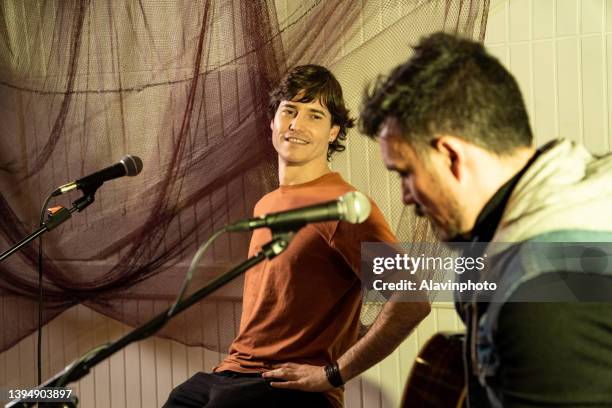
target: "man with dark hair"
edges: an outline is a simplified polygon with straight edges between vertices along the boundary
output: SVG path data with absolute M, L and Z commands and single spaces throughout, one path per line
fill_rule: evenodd
M 271 94 L 268 109 L 269 120 L 273 120 L 279 107 L 283 100 L 293 100 L 297 102 L 310 102 L 318 99 L 322 105 L 327 108 L 331 117 L 331 123 L 339 128 L 336 137 L 328 143 L 327 161 L 330 161 L 332 156 L 335 152 L 341 152 L 345 150 L 345 146 L 341 142 L 345 141 L 348 130 L 354 126 L 354 121 L 350 116 L 344 102 L 340 85 L 330 72 L 322 67 L 315 65 L 306 65 L 295 68 L 286 78 Z
M 612 237 L 612 156 L 594 157 L 584 147 L 567 140 L 555 140 L 536 150 L 532 144 L 533 139 L 525 106 L 518 86 L 512 75 L 478 43 L 443 33 L 436 33 L 420 41 L 410 59 L 379 80 L 372 92 L 365 95 L 361 118 L 362 132 L 379 139 L 383 160 L 387 168 L 400 174 L 404 203 L 415 206 L 417 215 L 426 216 L 441 240 L 457 242 L 505 243 L 480 278 L 495 277 L 499 285 L 491 303 L 482 302 L 482 292 L 468 299 L 458 299 L 457 308 L 467 327 L 465 358 L 469 405 L 475 407 L 612 406 L 612 263 L 608 262 Z M 598 251 L 604 262 L 577 262 L 568 253 L 556 249 L 575 249 L 590 242 L 605 242 Z M 532 262 L 523 262 L 526 248 L 547 242 L 555 243 L 555 259 L 545 259 L 546 254 L 536 252 Z
M 429 312 L 428 302 L 387 303 L 369 331 L 358 341 L 361 299 L 360 244 L 369 241 L 396 242 L 395 238 L 376 205 L 372 202 L 372 213 L 366 222 L 354 225 L 336 221 L 305 225 L 293 238 L 285 252 L 270 261 L 266 260 L 246 273 L 240 331 L 230 348 L 228 357 L 211 374 L 199 373 L 173 390 L 165 407 L 341 407 L 343 403 L 342 385 L 391 353 Z M 353 122 L 344 103 L 340 84 L 328 70 L 315 64 L 294 68 L 272 93 L 269 108 L 273 145 L 278 155 L 279 188 L 263 197 L 255 206 L 254 216 L 310 205 L 335 199 L 355 189 L 338 174 L 330 171 L 328 162 L 334 152 L 345 150 L 341 143 Z M 249 257 L 259 251 L 272 237 L 269 229 L 254 230 L 249 249 Z

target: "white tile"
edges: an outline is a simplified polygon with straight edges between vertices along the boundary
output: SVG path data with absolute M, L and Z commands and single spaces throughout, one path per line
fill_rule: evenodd
M 514 44 L 510 46 L 510 70 L 516 79 L 518 83 L 533 124 L 534 115 L 531 86 L 532 81 L 531 76 L 530 60 L 531 58 L 530 51 L 530 47 L 528 43 L 523 43 L 519 44 Z
M 602 26 L 603 22 L 604 6 L 603 0 L 582 0 L 581 5 L 581 33 L 597 33 L 602 32 L 603 28 Z
M 580 124 L 580 106 L 579 89 L 580 85 L 579 76 L 578 41 L 575 37 L 557 41 L 557 70 L 558 114 L 558 129 L 559 137 L 566 138 L 579 142 L 582 140 Z
M 573 35 L 577 33 L 577 15 L 579 2 L 575 0 L 557 0 L 556 5 L 556 30 L 557 36 L 562 36 Z
M 485 44 L 495 44 L 507 42 L 507 14 L 506 2 L 498 2 L 498 4 L 492 5 L 490 7 L 486 27 Z
M 533 73 L 534 95 L 534 104 L 535 114 L 532 119 L 534 135 L 538 145 L 557 137 L 555 129 L 556 118 L 555 111 L 555 94 L 553 41 L 545 41 L 543 42 L 537 42 L 533 44 Z
M 532 31 L 533 39 L 541 39 L 550 38 L 553 36 L 554 22 L 554 4 L 553 0 L 536 0 L 532 2 Z
M 605 113 L 605 93 L 603 79 L 603 65 L 604 61 L 602 53 L 602 39 L 599 36 L 595 37 L 586 37 L 581 40 L 582 101 L 583 105 L 583 121 L 584 143 L 593 153 L 602 153 L 606 152 L 608 148 L 607 137 L 607 130 L 605 127 L 607 111 Z
M 504 7 L 508 4 L 510 0 L 491 0 L 490 3 L 489 9 L 489 13 L 498 8 Z
M 530 9 L 530 4 L 529 0 L 514 0 L 509 3 L 509 9 L 510 39 L 512 41 L 524 41 L 529 39 Z
M 606 66 L 607 70 L 606 74 L 607 88 L 607 106 L 608 128 L 608 151 L 612 151 L 612 132 L 610 128 L 612 125 L 612 112 L 610 108 L 610 103 L 609 99 L 612 94 L 612 34 L 607 36 L 606 46 L 607 44 Z
M 605 6 L 606 20 L 606 28 L 605 28 L 607 32 L 612 31 L 612 0 L 606 0 Z

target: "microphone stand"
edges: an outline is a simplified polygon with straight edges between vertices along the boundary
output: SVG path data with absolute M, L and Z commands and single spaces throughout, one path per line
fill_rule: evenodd
M 83 377 L 96 365 L 113 354 L 135 341 L 141 340 L 154 334 L 164 326 L 169 319 L 168 309 L 146 323 L 117 340 L 102 346 L 84 355 L 49 380 L 34 389 L 49 387 L 62 387 Z M 295 231 L 299 230 L 303 225 L 290 227 L 286 230 L 281 231 L 272 230 L 273 239 L 262 247 L 261 251 L 232 269 L 219 276 L 176 305 L 173 316 L 184 310 L 216 290 L 220 288 L 252 267 L 266 259 L 272 259 L 284 251 L 293 237 Z M 4 408 L 25 407 L 31 407 L 34 403 L 20 399 L 9 402 Z M 73 408 L 75 403 L 64 403 Z
M 51 231 L 71 217 L 72 213 L 76 211 L 82 211 L 95 201 L 95 192 L 102 185 L 100 184 L 92 184 L 86 188 L 81 189 L 84 195 L 72 203 L 72 207 L 68 210 L 61 205 L 54 210 L 49 210 L 49 215 L 47 221 L 43 223 L 43 217 L 45 209 L 50 199 L 57 194 L 53 193 L 46 199 L 41 212 L 41 225 L 38 229 L 4 252 L 0 256 L 0 262 L 12 255 L 24 246 L 46 232 Z M 37 353 L 38 357 L 37 361 L 38 371 L 38 381 L 41 381 L 41 348 L 43 299 L 42 266 L 43 259 L 42 254 L 42 237 L 39 248 L 39 303 L 38 338 Z
M 73 206 L 68 210 L 62 206 L 56 211 L 51 213 L 45 224 L 0 255 L 0 262 L 7 258 L 25 245 L 44 233 L 52 230 L 70 218 L 72 213 L 76 211 L 82 211 L 92 203 L 95 201 L 93 192 L 86 192 L 84 196 L 73 202 Z

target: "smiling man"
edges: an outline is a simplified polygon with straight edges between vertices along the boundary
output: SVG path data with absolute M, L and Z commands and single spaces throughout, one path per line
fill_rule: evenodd
M 612 402 L 612 263 L 608 261 L 612 256 L 612 155 L 597 157 L 578 144 L 568 140 L 555 140 L 538 149 L 534 148 L 527 112 L 517 83 L 511 74 L 478 43 L 443 33 L 436 33 L 420 41 L 412 58 L 378 81 L 373 91 L 365 97 L 361 118 L 362 132 L 379 139 L 385 167 L 400 174 L 403 203 L 415 206 L 416 214 L 427 218 L 442 241 L 481 242 L 491 247 L 503 248 L 476 279 L 496 278 L 498 288 L 491 303 L 482 302 L 482 292 L 457 302 L 458 310 L 468 328 L 464 360 L 468 377 L 468 401 L 470 407 L 610 407 Z M 552 251 L 536 251 L 544 243 L 551 244 Z M 601 243 L 596 249 L 590 248 L 592 242 Z
M 171 393 L 165 407 L 341 407 L 343 403 L 343 384 L 389 355 L 430 311 L 428 302 L 388 302 L 369 331 L 358 341 L 361 295 L 360 242 L 396 242 L 379 209 L 372 202 L 372 213 L 364 224 L 350 224 L 338 221 L 309 224 L 297 233 L 284 253 L 271 260 L 266 260 L 246 273 L 239 334 L 230 346 L 229 355 L 212 373 L 198 373 Z M 330 201 L 356 189 L 329 168 L 328 163 L 334 153 L 343 151 L 347 130 L 354 124 L 345 105 L 339 83 L 327 69 L 316 65 L 307 65 L 294 68 L 271 94 L 269 109 L 272 143 L 278 155 L 279 188 L 264 196 L 255 206 L 254 216 Z M 254 230 L 248 256 L 253 255 L 273 237 L 268 229 Z

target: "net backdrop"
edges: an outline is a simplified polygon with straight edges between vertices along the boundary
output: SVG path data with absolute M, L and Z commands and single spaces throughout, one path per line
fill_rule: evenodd
M 77 303 L 136 327 L 167 308 L 176 296 L 188 264 L 197 247 L 216 230 L 230 221 L 249 216 L 257 199 L 277 186 L 276 159 L 270 140 L 269 122 L 265 110 L 269 92 L 287 71 L 298 64 L 313 63 L 328 66 L 339 78 L 353 112 L 357 112 L 364 86 L 409 56 L 409 46 L 427 33 L 443 30 L 483 40 L 489 0 L 389 1 L 266 1 L 258 0 L 138 1 L 126 2 L 78 0 L 62 1 L 8 0 L 0 3 L 0 250 L 5 250 L 37 228 L 40 208 L 46 196 L 58 186 L 117 162 L 127 153 L 141 157 L 145 166 L 140 176 L 108 182 L 98 190 L 95 203 L 44 237 L 44 323 Z M 0 264 L 0 352 L 37 329 L 38 247 L 36 241 Z M 237 280 L 174 319 L 159 335 L 186 343 L 225 352 L 239 325 L 242 279 Z M 190 287 L 192 291 L 246 257 L 249 234 L 234 234 L 221 237 L 205 258 Z M 407 212 L 393 216 L 401 240 L 429 239 L 428 226 Z M 365 139 L 352 130 L 347 141 L 352 154 L 368 154 Z M 79 195 L 78 191 L 56 198 L 51 204 L 69 207 Z

